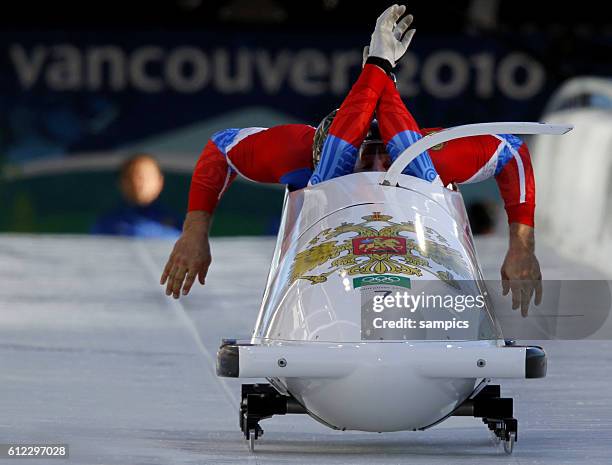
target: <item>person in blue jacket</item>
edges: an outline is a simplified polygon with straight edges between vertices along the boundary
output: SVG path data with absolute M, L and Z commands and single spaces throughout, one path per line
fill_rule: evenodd
M 119 176 L 119 185 L 124 201 L 123 205 L 100 217 L 93 226 L 92 233 L 97 234 L 114 235 L 140 237 L 159 237 L 176 238 L 180 235 L 182 224 L 181 220 L 173 213 L 164 208 L 160 203 L 158 199 L 164 185 L 164 177 L 159 165 L 153 157 L 147 154 L 137 154 L 127 159 L 121 166 Z

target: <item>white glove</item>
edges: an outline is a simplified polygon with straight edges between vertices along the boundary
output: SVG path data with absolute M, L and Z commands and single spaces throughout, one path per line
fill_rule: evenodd
M 415 33 L 415 29 L 407 30 L 413 20 L 413 15 L 407 15 L 398 22 L 398 19 L 403 15 L 406 10 L 406 6 L 395 4 L 388 8 L 378 17 L 373 34 L 372 34 L 368 52 L 364 48 L 364 57 L 367 52 L 367 57 L 377 57 L 387 60 L 393 68 L 399 60 L 405 53 Z

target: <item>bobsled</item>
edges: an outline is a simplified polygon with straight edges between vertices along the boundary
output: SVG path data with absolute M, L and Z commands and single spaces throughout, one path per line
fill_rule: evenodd
M 286 192 L 281 223 L 259 314 L 250 340 L 224 339 L 217 354 L 217 376 L 267 379 L 267 383 L 243 384 L 239 409 L 240 427 L 251 449 L 263 432 L 259 422 L 274 415 L 305 414 L 333 429 L 379 432 L 427 429 L 454 415 L 480 417 L 510 454 L 519 433 L 512 398 L 502 397 L 500 386 L 491 384 L 491 378 L 543 378 L 546 374 L 546 354 L 542 348 L 504 340 L 482 276 L 462 196 L 455 186 L 443 186 L 438 177 L 431 182 L 401 173 L 420 154 L 456 138 L 487 134 L 564 134 L 572 127 L 539 123 L 488 123 L 456 127 L 427 135 L 406 149 L 386 172 L 362 172 L 340 177 L 292 192 Z M 409 299 L 433 302 L 429 305 L 397 305 Z M 479 308 L 464 309 L 468 299 Z

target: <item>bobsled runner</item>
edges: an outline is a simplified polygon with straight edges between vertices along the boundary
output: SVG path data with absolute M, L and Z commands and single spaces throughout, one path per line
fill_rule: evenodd
M 379 432 L 426 429 L 453 415 L 480 417 L 510 454 L 518 437 L 517 421 L 513 416 L 513 399 L 501 395 L 500 386 L 490 384 L 491 378 L 543 378 L 546 373 L 546 355 L 541 347 L 520 345 L 504 340 L 486 291 L 461 194 L 452 186 L 443 186 L 439 179 L 429 182 L 401 173 L 419 154 L 449 140 L 483 134 L 565 134 L 572 127 L 537 123 L 487 123 L 450 128 L 424 137 L 405 150 L 386 172 L 362 172 L 341 177 L 285 194 L 282 220 L 259 315 L 250 341 L 224 339 L 217 355 L 217 375 L 226 377 L 266 378 L 268 383 L 243 384 L 239 415 L 240 427 L 252 451 L 256 440 L 264 433 L 259 422 L 274 415 L 305 414 L 334 429 Z M 373 305 L 403 292 L 426 299 L 436 296 L 430 308 L 380 310 Z M 451 303 L 465 302 L 468 294 L 482 304 L 476 311 L 445 304 L 450 295 Z

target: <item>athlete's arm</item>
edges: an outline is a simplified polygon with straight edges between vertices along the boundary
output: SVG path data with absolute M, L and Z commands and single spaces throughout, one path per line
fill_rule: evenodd
M 535 254 L 535 236 L 533 227 L 520 223 L 510 223 L 509 228 L 509 246 L 501 270 L 503 295 L 507 295 L 512 290 L 512 308 L 516 310 L 520 307 L 522 316 L 527 317 L 531 299 L 535 293 L 534 304 L 539 305 L 541 301 L 543 292 L 541 280 L 542 278 L 539 263 Z
M 355 165 L 359 149 L 369 129 L 379 99 L 387 83 L 391 82 L 389 77 L 379 66 L 366 63 L 359 77 L 339 109 L 331 125 L 327 136 L 323 144 L 320 160 L 309 183 L 316 184 L 337 177 L 352 173 Z
M 290 189 L 298 189 L 305 186 L 312 171 L 312 143 L 315 129 L 311 126 L 300 124 L 288 124 L 268 128 L 251 128 L 240 130 L 224 130 L 212 136 L 221 152 L 225 155 L 227 162 L 233 171 L 247 179 L 255 182 L 287 184 Z M 194 178 L 205 174 L 196 167 Z M 197 195 L 196 191 L 189 195 Z
M 198 160 L 192 175 L 188 204 L 188 211 L 205 211 L 212 215 L 222 195 L 236 177 L 236 173 L 231 167 L 227 161 L 227 157 L 214 140 L 215 134 L 208 142 Z
M 528 148 L 518 137 L 511 135 L 485 135 L 452 140 L 443 144 L 439 147 L 430 150 L 430 155 L 439 174 L 444 184 L 454 183 L 461 184 L 479 182 L 494 176 L 503 200 L 509 223 L 518 223 L 533 227 L 534 223 L 535 197 L 535 182 Z M 431 133 L 440 129 L 423 129 L 423 133 Z
M 238 174 L 256 182 L 285 183 L 292 189 L 304 187 L 312 173 L 312 159 L 311 150 L 314 128 L 304 125 L 281 125 L 269 129 L 263 128 L 229 129 L 215 133 L 208 142 L 197 163 L 193 174 L 189 196 L 188 212 L 181 237 L 177 241 L 170 255 L 160 280 L 161 285 L 166 284 L 166 294 L 177 298 L 182 294 L 188 294 L 197 277 L 203 285 L 212 259 L 209 242 L 209 232 L 214 212 L 221 197 Z
M 212 217 L 211 213 L 201 210 L 195 210 L 187 213 L 182 232 L 174 247 L 164 268 L 160 281 L 161 286 L 166 284 L 166 295 L 178 298 L 182 289 L 183 295 L 187 295 L 197 276 L 200 283 L 204 285 L 207 272 L 212 260 L 208 238 Z
M 392 5 L 379 16 L 368 47 L 364 51 L 365 63 L 361 74 L 342 104 L 331 125 L 321 152 L 321 158 L 310 181 L 311 185 L 337 177 L 352 173 L 355 165 L 359 149 L 370 127 L 374 112 L 384 89 L 391 81 L 388 74 L 406 51 L 414 34 L 414 30 L 408 30 L 413 18 L 409 15 L 402 17 L 406 10 L 406 6 Z
M 396 159 L 404 150 L 417 141 L 422 138 L 421 130 L 402 100 L 393 82 L 389 81 L 386 86 L 380 100 L 376 114 L 378 119 L 380 132 L 392 161 Z M 406 167 L 403 174 L 409 174 L 431 182 L 436 178 L 437 174 L 428 152 L 423 152 Z
M 542 296 L 541 275 L 539 264 L 535 252 L 534 216 L 535 204 L 535 181 L 528 148 L 518 137 L 511 135 L 486 135 L 452 140 L 435 149 L 430 150 L 430 154 L 444 184 L 453 183 L 457 184 L 479 182 L 494 176 L 504 202 L 509 224 L 509 246 L 501 270 L 502 283 L 504 295 L 512 290 L 512 305 L 514 309 L 521 308 L 522 316 L 527 316 L 530 299 L 535 293 L 535 305 L 539 304 Z M 427 133 L 435 130 L 423 129 Z

